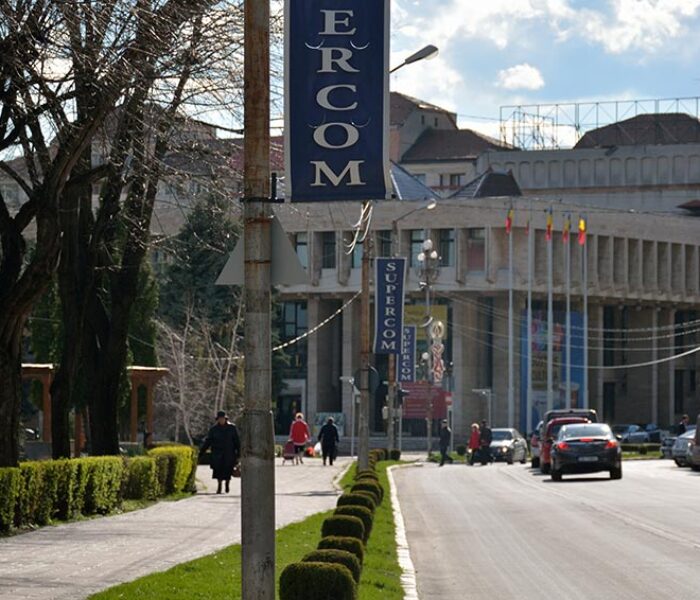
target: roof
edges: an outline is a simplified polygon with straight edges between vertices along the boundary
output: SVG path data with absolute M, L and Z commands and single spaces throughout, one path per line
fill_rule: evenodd
M 637 145 L 651 145 L 696 143 L 700 142 L 700 120 L 684 113 L 653 113 L 640 115 L 613 124 L 594 129 L 586 133 L 573 148 L 577 149 Z
M 446 114 L 456 123 L 456 114 L 441 107 L 407 95 L 396 92 L 390 92 L 390 126 L 397 126 L 402 125 L 414 111 L 420 109 L 425 110 L 429 110 Z
M 418 139 L 401 158 L 402 162 L 421 162 L 445 160 L 458 160 L 473 159 L 483 152 L 490 150 L 507 150 L 512 148 L 498 141 L 483 134 L 467 129 L 444 130 L 431 128 L 424 131 Z
M 393 192 L 397 200 L 413 200 L 436 199 L 439 198 L 434 191 L 423 183 L 410 173 L 397 164 L 392 162 L 391 165 L 391 179 L 393 188 Z
M 489 169 L 467 184 L 454 193 L 450 198 L 476 198 L 491 197 L 522 196 L 521 190 L 511 171 L 505 172 L 499 172 Z
M 691 213 L 696 216 L 700 215 L 700 199 L 694 199 L 678 206 L 677 208 L 685 209 Z

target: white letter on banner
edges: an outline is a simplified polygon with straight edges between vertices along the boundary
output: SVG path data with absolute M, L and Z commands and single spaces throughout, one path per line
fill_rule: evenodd
M 336 122 L 338 123 L 330 123 L 321 125 L 315 129 L 313 136 L 314 141 L 320 146 L 327 149 L 344 149 L 353 146 L 359 139 L 359 131 L 352 124 Z M 331 127 L 339 127 L 345 130 L 346 134 L 346 140 L 343 144 L 333 145 L 326 140 L 326 131 Z
M 325 186 L 328 184 L 321 182 L 321 174 L 325 175 L 334 187 L 337 187 L 348 174 L 350 178 L 348 186 L 357 186 L 366 185 L 361 179 L 359 167 L 366 161 L 360 160 L 354 160 L 349 162 L 339 175 L 335 174 L 325 161 L 310 161 L 315 167 L 315 181 L 310 186 Z
M 357 73 L 360 71 L 350 65 L 348 61 L 353 57 L 353 53 L 351 50 L 344 48 L 322 48 L 319 49 L 322 54 L 322 67 L 317 73 L 338 73 L 334 68 L 334 64 L 344 71 L 350 73 Z M 334 53 L 340 54 L 337 58 L 333 57 Z
M 316 102 L 324 109 L 336 111 L 343 111 L 354 110 L 359 105 L 356 101 L 346 107 L 341 107 L 331 104 L 329 96 L 332 91 L 336 89 L 343 88 L 348 89 L 355 93 L 357 89 L 355 85 L 341 84 L 328 86 L 319 90 L 316 97 Z
M 319 35 L 352 35 L 356 33 L 356 28 L 345 31 L 338 31 L 336 28 L 337 25 L 349 26 L 349 18 L 354 16 L 354 10 L 341 9 L 343 10 L 321 10 L 324 16 L 324 29 Z M 346 17 L 341 19 L 337 19 L 337 15 L 349 15 Z

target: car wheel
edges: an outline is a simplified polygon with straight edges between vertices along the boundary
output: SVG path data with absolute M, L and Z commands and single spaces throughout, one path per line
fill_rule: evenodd
M 527 461 L 527 457 L 526 453 L 523 453 L 522 457 L 520 461 L 520 464 L 525 464 Z
M 684 466 L 682 462 L 678 459 L 674 459 L 675 464 L 679 467 L 683 467 Z
M 533 457 L 531 461 L 531 464 L 532 468 L 538 468 L 540 464 L 540 460 L 539 457 Z
M 551 469 L 551 477 L 552 481 L 554 481 L 558 482 L 562 481 L 562 473 L 560 469 Z
M 700 465 L 696 465 L 695 464 L 691 465 L 691 467 L 692 470 L 697 472 L 700 471 Z
M 618 480 L 622 479 L 622 469 L 623 468 L 619 467 L 618 468 L 614 468 L 610 470 L 610 478 L 613 480 Z
M 541 468 L 542 473 L 546 475 L 550 473 L 551 469 L 551 465 L 547 463 L 541 463 L 540 470 Z
M 506 462 L 508 465 L 512 465 L 514 462 L 512 456 L 506 458 Z

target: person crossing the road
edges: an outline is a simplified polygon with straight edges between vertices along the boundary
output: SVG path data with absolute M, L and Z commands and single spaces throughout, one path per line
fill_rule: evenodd
M 470 437 L 468 443 L 468 464 L 473 466 L 479 452 L 480 446 L 480 429 L 478 423 L 473 423 L 471 426 L 471 430 Z
M 490 447 L 492 440 L 492 432 L 485 419 L 481 421 L 479 444 L 480 446 L 480 459 L 482 466 L 492 461 Z
M 448 425 L 447 420 L 443 420 L 441 426 L 439 437 L 439 447 L 441 455 L 440 467 L 444 465 L 446 461 L 453 464 L 453 459 L 448 453 L 452 436 L 452 432 Z

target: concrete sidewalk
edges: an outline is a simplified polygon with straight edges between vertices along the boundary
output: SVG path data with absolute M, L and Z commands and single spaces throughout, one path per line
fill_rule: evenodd
M 232 544 L 240 543 L 240 480 L 233 480 L 230 495 L 217 495 L 208 467 L 198 467 L 198 478 L 204 487 L 197 496 L 176 502 L 162 502 L 146 509 L 125 514 L 50 527 L 0 540 L 0 600 L 78 600 L 95 592 L 210 553 Z M 351 461 L 341 457 L 333 467 L 324 467 L 319 459 L 307 459 L 303 465 L 280 465 L 280 458 L 276 463 L 276 494 L 277 528 L 334 507 L 338 493 L 333 481 Z

